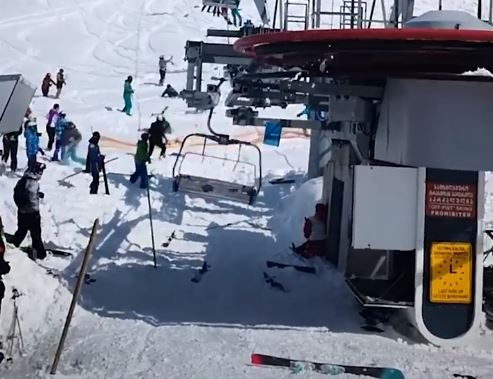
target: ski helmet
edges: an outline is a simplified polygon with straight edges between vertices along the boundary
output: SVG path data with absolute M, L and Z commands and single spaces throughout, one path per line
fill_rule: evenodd
M 158 114 L 156 119 L 157 121 L 161 122 L 165 119 L 164 118 L 162 114 Z

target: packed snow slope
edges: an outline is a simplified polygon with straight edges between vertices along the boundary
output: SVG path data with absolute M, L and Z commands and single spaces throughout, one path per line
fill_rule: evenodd
M 108 159 L 119 158 L 107 165 L 111 195 L 88 196 L 90 178 L 84 175 L 65 178 L 82 167 L 49 162 L 40 186 L 46 195 L 41 207 L 44 240 L 73 251 L 74 259 L 49 257 L 38 265 L 30 261 L 20 250 L 9 249 L 7 256 L 13 270 L 5 278 L 7 293 L 0 318 L 0 334 L 5 342 L 12 310 L 11 293 L 13 286 L 24 294 L 18 300 L 25 350 L 23 358 L 15 354 L 11 368 L 0 367 L 0 378 L 47 378 L 82 257 L 94 218 L 100 221 L 97 245 L 88 267 L 94 281 L 83 288 L 56 378 L 280 378 L 286 374 L 274 369 L 261 369 L 249 366 L 249 353 L 255 352 L 335 363 L 369 364 L 402 368 L 408 378 L 447 378 L 457 372 L 489 378 L 493 369 L 492 334 L 483 327 L 467 348 L 442 349 L 403 340 L 391 331 L 378 336 L 360 331 L 357 306 L 338 273 L 322 262 L 313 262 L 318 274 L 310 275 L 291 270 L 266 269 L 265 259 L 298 262 L 287 250 L 289 242 L 302 242 L 301 228 L 304 216 L 309 216 L 321 194 L 321 180 L 305 181 L 309 142 L 299 130 L 286 133 L 279 149 L 262 146 L 264 187 L 253 207 L 171 192 L 171 172 L 178 143 L 188 132 L 205 131 L 206 115 L 189 112 L 182 100 L 160 98 L 162 88 L 157 87 L 157 56 L 174 56 L 165 81 L 181 91 L 185 83 L 184 41 L 202 39 L 207 27 L 225 27 L 223 20 L 201 12 L 199 0 L 19 0 L 12 2 L 0 0 L 0 73 L 21 73 L 38 85 L 45 73 L 65 69 L 68 83 L 58 103 L 85 135 L 78 154 L 85 157 L 85 142 L 95 129 L 103 135 L 102 148 Z M 158 268 L 154 269 L 146 193 L 127 181 L 133 169 L 133 148 L 140 133 L 165 106 L 169 106 L 166 116 L 173 128 L 167 159 L 154 158 L 148 169 L 154 174 L 150 184 Z M 255 155 L 245 150 L 241 165 L 199 160 L 181 167 L 203 175 L 227 176 L 234 181 L 252 180 Z M 17 177 L 0 176 L 0 210 L 7 233 L 15 230 L 17 212 L 11 196 Z M 263 132 L 252 128 L 233 128 L 219 106 L 212 121 L 218 129 L 260 144 Z M 115 110 L 122 107 L 123 80 L 129 75 L 134 75 L 135 105 L 131 118 Z M 43 132 L 45 113 L 57 101 L 37 94 L 31 105 Z M 262 280 L 265 271 L 284 284 L 286 293 L 271 287 Z M 295 184 L 270 185 L 267 180 L 286 175 L 295 179 Z M 210 268 L 198 284 L 190 281 L 206 260 Z M 243 17 L 255 19 L 254 6 L 242 1 Z M 210 152 L 218 157 L 235 158 L 234 151 L 212 148 Z M 220 67 L 205 66 L 205 79 L 222 74 Z M 21 169 L 27 165 L 22 137 L 19 155 Z M 177 237 L 166 247 L 162 246 L 174 230 Z M 432 9 L 418 0 L 418 7 Z

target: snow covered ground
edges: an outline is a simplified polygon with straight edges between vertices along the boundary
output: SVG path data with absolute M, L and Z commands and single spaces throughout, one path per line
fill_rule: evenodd
M 293 260 L 286 248 L 290 241 L 300 242 L 303 217 L 310 214 L 321 193 L 320 179 L 304 183 L 308 157 L 308 142 L 298 130 L 286 134 L 279 148 L 262 146 L 265 185 L 254 207 L 223 201 L 214 201 L 171 192 L 171 172 L 179 142 L 188 132 L 206 132 L 206 115 L 190 113 L 182 100 L 160 98 L 161 88 L 157 86 L 157 57 L 161 54 L 175 57 L 166 80 L 181 91 L 185 80 L 184 44 L 187 39 L 203 40 L 206 27 L 224 27 L 224 21 L 201 12 L 199 0 L 17 0 L 13 2 L 0 1 L 0 73 L 21 73 L 37 84 L 47 71 L 53 74 L 61 67 L 66 70 L 68 83 L 59 102 L 87 139 L 95 129 L 103 134 L 102 148 L 108 159 L 119 157 L 108 165 L 111 195 L 88 196 L 90 178 L 84 175 L 63 179 L 81 167 L 49 163 L 40 185 L 46 195 L 41 208 L 44 240 L 72 249 L 77 255 L 73 260 L 49 257 L 40 264 L 52 268 L 54 276 L 13 248 L 6 253 L 13 270 L 5 278 L 8 296 L 14 286 L 24 294 L 18 301 L 26 349 L 24 357 L 16 357 L 10 369 L 0 368 L 1 378 L 44 378 L 51 364 L 71 297 L 71 293 L 93 220 L 98 217 L 101 224 L 96 248 L 89 265 L 89 272 L 96 282 L 84 286 L 56 378 L 277 378 L 289 375 L 279 370 L 249 367 L 249 354 L 255 352 L 332 362 L 391 366 L 403 369 L 407 378 L 448 378 L 454 372 L 490 377 L 493 366 L 493 335 L 483 327 L 469 347 L 444 349 L 408 342 L 392 332 L 377 336 L 360 331 L 356 305 L 339 274 L 319 261 L 315 277 L 292 270 L 268 270 L 286 285 L 287 294 L 271 288 L 263 281 L 266 259 Z M 154 159 L 148 169 L 155 175 L 150 184 L 156 238 L 158 270 L 153 268 L 147 199 L 142 189 L 128 183 L 128 175 L 134 170 L 132 153 L 140 132 L 166 105 L 170 107 L 165 115 L 174 129 L 167 159 Z M 0 176 L 0 210 L 7 233 L 15 230 L 16 210 L 11 197 L 16 178 Z M 261 142 L 262 132 L 253 128 L 233 128 L 219 106 L 212 121 L 216 128 L 256 143 Z M 122 86 L 127 75 L 135 76 L 136 104 L 132 118 L 114 110 L 122 106 Z M 40 122 L 55 100 L 44 98 L 38 92 L 31 107 Z M 224 175 L 228 166 L 201 166 L 196 160 L 183 167 L 207 174 Z M 0 334 L 6 335 L 13 304 L 6 297 L 0 320 Z M 269 185 L 269 179 L 286 175 L 296 178 L 296 184 Z M 205 260 L 211 267 L 199 283 L 190 282 Z M 205 78 L 221 75 L 220 66 L 205 67 Z M 231 178 L 241 183 L 249 165 L 245 165 Z M 162 244 L 174 230 L 177 238 L 165 249 Z M 253 5 L 244 4 L 243 14 L 255 16 Z M 27 163 L 21 140 L 20 167 Z M 473 4 L 456 1 L 474 13 Z M 245 161 L 254 162 L 255 156 L 245 152 Z M 213 147 L 213 154 L 231 156 Z M 78 155 L 85 156 L 85 142 Z

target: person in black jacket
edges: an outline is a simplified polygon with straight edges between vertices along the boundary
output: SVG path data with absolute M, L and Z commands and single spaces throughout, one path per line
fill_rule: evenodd
M 22 124 L 18 131 L 5 134 L 3 137 L 3 150 L 2 161 L 6 163 L 8 162 L 9 156 L 11 161 L 10 167 L 13 173 L 17 170 L 17 161 L 18 143 L 18 139 L 22 132 Z
M 167 128 L 167 122 L 164 118 L 164 116 L 160 114 L 156 119 L 151 125 L 149 131 L 149 158 L 152 154 L 155 146 L 159 147 L 161 150 L 160 157 L 165 157 L 166 151 L 166 145 L 168 141 L 165 135 L 165 132 Z
M 10 267 L 9 262 L 5 261 L 4 256 L 6 249 L 5 244 L 3 240 L 3 223 L 1 217 L 0 218 L 0 315 L 1 313 L 1 306 L 2 300 L 4 297 L 5 291 L 5 287 L 2 278 L 2 276 L 8 274 L 10 271 Z
M 37 162 L 32 167 L 28 168 L 21 179 L 17 183 L 14 189 L 14 200 L 18 208 L 18 227 L 16 233 L 7 241 L 18 247 L 19 247 L 29 231 L 32 239 L 32 247 L 36 258 L 43 259 L 47 256 L 41 236 L 41 220 L 39 204 L 39 199 L 44 198 L 44 194 L 40 191 L 39 181 L 46 166 L 42 163 Z

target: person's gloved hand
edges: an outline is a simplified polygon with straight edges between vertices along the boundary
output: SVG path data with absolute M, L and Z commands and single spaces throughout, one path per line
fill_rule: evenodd
M 39 197 L 40 199 L 44 199 L 45 196 L 43 192 L 39 192 Z

